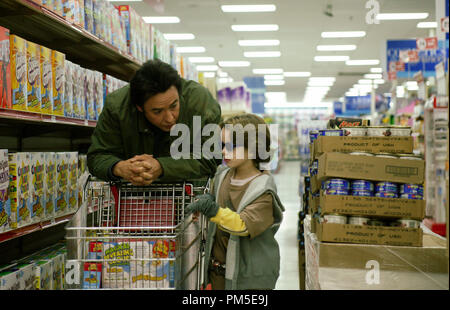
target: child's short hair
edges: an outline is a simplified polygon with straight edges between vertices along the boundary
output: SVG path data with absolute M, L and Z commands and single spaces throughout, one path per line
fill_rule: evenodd
M 227 118 L 220 123 L 220 128 L 222 129 L 228 127 L 225 125 L 233 125 L 233 132 L 232 140 L 235 145 L 238 141 L 237 136 L 242 135 L 245 148 L 250 149 L 256 150 L 255 159 L 252 159 L 255 166 L 259 169 L 261 163 L 268 163 L 272 157 L 266 154 L 270 154 L 271 138 L 269 127 L 266 123 L 263 118 L 253 114 L 242 114 Z M 260 154 L 260 147 L 264 147 L 265 154 Z M 255 141 L 251 141 L 253 137 L 255 137 Z M 260 130 L 264 128 L 264 132 Z M 243 125 L 241 126 L 236 126 L 234 125 Z M 252 126 L 246 126 L 248 125 L 254 125 Z

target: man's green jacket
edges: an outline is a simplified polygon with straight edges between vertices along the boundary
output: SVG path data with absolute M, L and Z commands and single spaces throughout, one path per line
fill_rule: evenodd
M 105 181 L 116 180 L 112 173 L 112 168 L 117 162 L 131 158 L 137 155 L 147 154 L 152 155 L 160 162 L 163 172 L 159 179 L 163 181 L 192 180 L 214 175 L 218 162 L 214 159 L 193 159 L 193 155 L 188 159 L 173 159 L 170 154 L 170 144 L 178 138 L 160 130 L 149 122 L 142 113 L 137 110 L 136 105 L 130 103 L 129 85 L 110 94 L 106 98 L 103 110 L 99 117 L 97 124 L 91 139 L 91 144 L 87 156 L 89 170 L 91 174 Z M 190 141 L 192 145 L 193 116 L 201 116 L 201 129 L 208 124 L 218 124 L 221 116 L 220 106 L 207 89 L 194 81 L 187 81 L 183 79 L 181 95 L 179 93 L 180 103 L 180 108 L 178 124 L 185 124 L 191 129 Z

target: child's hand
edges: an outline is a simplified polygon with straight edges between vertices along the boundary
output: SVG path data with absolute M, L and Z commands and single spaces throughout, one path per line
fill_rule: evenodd
M 191 213 L 195 212 L 199 212 L 203 213 L 206 217 L 210 218 L 215 216 L 217 213 L 219 209 L 219 205 L 215 202 L 215 197 L 210 194 L 205 194 L 196 197 L 194 202 L 188 205 L 185 209 L 185 214 L 188 215 Z

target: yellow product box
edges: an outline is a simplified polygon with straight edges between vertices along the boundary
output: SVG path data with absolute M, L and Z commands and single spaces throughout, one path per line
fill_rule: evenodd
M 10 50 L 11 72 L 11 81 L 12 103 L 12 109 L 24 111 L 27 111 L 27 59 L 26 40 L 22 38 L 15 35 L 10 35 Z
M 8 196 L 9 180 L 9 174 L 8 153 L 8 149 L 0 149 L 0 234 L 7 231 L 11 229 L 10 225 L 11 217 L 11 202 Z
M 68 168 L 68 213 L 73 213 L 77 211 L 78 207 L 78 152 L 67 152 Z
M 52 84 L 53 92 L 53 114 L 55 115 L 64 116 L 64 98 L 65 76 L 65 71 L 64 67 L 65 61 L 65 54 L 59 52 L 52 49 L 52 76 L 53 80 Z
M 53 114 L 53 108 L 52 73 L 52 50 L 47 48 L 43 46 L 40 46 L 40 63 L 41 85 L 41 113 L 46 114 Z
M 40 45 L 27 41 L 27 91 L 27 110 L 33 112 L 41 112 L 41 85 L 40 62 Z
M 11 228 L 15 229 L 18 228 L 29 225 L 31 222 L 31 215 L 29 210 L 30 190 L 30 166 L 31 162 L 29 153 L 20 152 L 18 153 L 8 153 L 9 173 L 10 178 L 9 191 L 9 195 L 11 202 Z
M 55 216 L 61 216 L 67 214 L 68 204 L 68 189 L 69 191 L 68 182 L 68 157 L 66 152 L 57 152 L 55 156 L 56 168 L 56 197 Z
M 53 152 L 44 152 L 45 162 L 45 171 L 44 180 L 45 214 L 45 219 L 50 219 L 54 218 L 55 207 L 56 199 L 56 154 Z
M 45 206 L 44 187 L 45 165 L 45 154 L 42 152 L 31 152 L 30 155 L 31 162 L 30 189 L 30 205 L 31 223 L 37 223 L 44 220 L 45 214 L 44 210 Z

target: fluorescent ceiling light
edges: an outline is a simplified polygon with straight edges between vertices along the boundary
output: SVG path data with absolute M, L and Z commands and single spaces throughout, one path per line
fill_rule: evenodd
M 417 24 L 417 28 L 437 28 L 437 22 L 420 22 Z
M 248 61 L 220 61 L 218 62 L 219 66 L 224 67 L 246 67 L 250 66 L 250 62 Z
M 256 58 L 261 57 L 259 58 L 266 57 L 279 57 L 281 56 L 281 52 L 277 51 L 260 51 L 256 52 L 244 52 L 244 57 L 251 58 Z
M 191 40 L 195 39 L 195 35 L 191 33 L 168 33 L 163 35 L 166 40 Z
M 141 2 L 144 0 L 108 0 L 106 1 L 113 2 Z
M 215 61 L 216 60 L 212 57 L 190 57 L 188 58 L 191 63 L 210 63 Z
M 311 72 L 284 72 L 284 76 L 287 77 L 309 77 L 311 76 Z
M 180 19 L 178 17 L 174 16 L 145 16 L 141 18 L 146 22 L 144 23 L 157 24 L 178 23 L 180 23 Z
M 177 53 L 202 53 L 206 51 L 205 47 L 199 46 L 192 46 L 188 47 L 177 47 L 176 49 Z
M 360 79 L 359 81 L 358 79 L 358 84 L 365 85 L 370 85 L 372 84 L 372 80 L 370 79 Z
M 267 69 L 253 69 L 253 74 L 281 74 L 283 73 L 283 69 L 273 68 L 269 68 Z
M 222 5 L 221 8 L 223 12 L 272 12 L 276 10 L 276 6 L 272 4 L 267 4 L 269 5 Z
M 373 73 L 369 74 L 365 74 L 364 77 L 366 79 L 381 79 L 383 78 L 382 74 L 376 74 Z
M 239 40 L 238 43 L 241 46 L 278 46 L 280 43 L 280 41 L 278 40 Z
M 322 32 L 321 34 L 322 38 L 342 38 L 359 37 L 363 37 L 367 34 L 366 33 L 365 31 L 340 31 L 336 32 Z
M 377 14 L 375 18 L 379 20 L 401 20 L 420 19 L 424 19 L 428 17 L 430 13 L 379 13 L 381 14 Z
M 219 77 L 222 78 L 228 77 L 228 73 L 227 72 L 219 71 L 218 74 Z
M 406 84 L 408 86 L 416 86 L 419 84 L 415 81 L 407 81 Z
M 266 86 L 281 86 L 285 84 L 285 81 L 283 80 L 265 80 L 264 83 Z
M 331 86 L 335 83 L 332 81 L 313 81 L 309 80 L 307 85 L 310 86 Z
M 405 90 L 403 86 L 397 86 L 396 89 L 396 97 L 401 98 L 403 98 L 405 95 Z
M 278 25 L 274 24 L 261 24 L 257 25 L 232 25 L 231 27 L 233 31 L 278 31 L 279 27 Z
M 316 92 L 325 91 L 329 91 L 331 87 L 327 86 L 328 87 L 313 87 L 309 86 L 305 89 L 308 91 L 318 91 Z
M 383 79 L 375 79 L 374 82 L 376 84 L 384 84 L 385 82 L 385 80 Z
M 264 75 L 264 79 L 267 80 L 282 80 L 284 79 L 284 75 Z
M 317 47 L 317 51 L 349 51 L 354 50 L 356 49 L 356 45 L 318 45 Z
M 205 72 L 204 75 L 205 78 L 214 78 L 215 76 L 215 72 Z
M 218 82 L 222 84 L 226 83 L 230 83 L 234 81 L 233 80 L 231 77 L 221 77 L 223 78 L 219 78 L 218 81 Z
M 199 65 L 197 66 L 196 67 L 197 71 L 216 71 L 218 70 L 218 66 L 216 65 Z
M 371 68 L 370 71 L 372 73 L 382 73 L 383 69 L 382 71 L 382 68 Z
M 285 102 L 286 100 L 286 92 L 266 92 L 265 94 L 267 103 L 268 102 Z
M 348 60 L 346 61 L 346 65 L 352 66 L 355 65 L 377 65 L 381 62 L 380 61 L 376 59 L 371 59 L 373 60 Z
M 326 82 L 329 81 L 327 82 L 331 81 L 333 82 L 337 79 L 334 77 L 311 77 L 310 76 L 309 81 L 322 81 Z
M 328 62 L 341 61 L 345 61 L 349 60 L 350 57 L 348 56 L 315 56 L 314 59 L 314 61 L 319 62 Z

